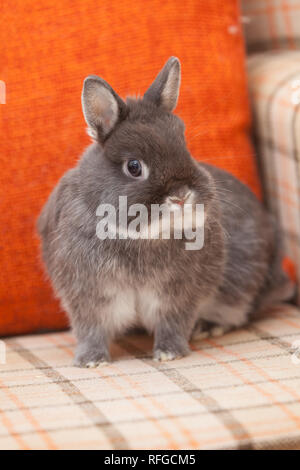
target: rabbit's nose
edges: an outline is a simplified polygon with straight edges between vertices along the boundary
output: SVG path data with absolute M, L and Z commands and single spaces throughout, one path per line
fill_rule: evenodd
M 181 206 L 188 200 L 191 194 L 191 191 L 189 190 L 185 190 L 184 192 L 182 191 L 179 192 L 175 195 L 169 196 L 169 199 L 172 203 L 177 204 Z

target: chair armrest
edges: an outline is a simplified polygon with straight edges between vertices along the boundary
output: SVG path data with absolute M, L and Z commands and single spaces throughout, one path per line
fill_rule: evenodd
M 279 50 L 288 49 L 293 50 L 300 47 L 300 31 L 299 27 L 300 17 L 300 0 L 287 0 L 283 1 L 273 0 L 266 1 L 256 0 L 242 0 L 241 4 L 242 10 L 242 20 L 244 24 L 244 29 L 246 40 L 247 48 L 249 52 L 256 52 L 270 50 Z
M 284 51 L 282 52 L 265 52 L 251 55 L 248 60 L 249 86 L 254 122 L 254 136 L 258 155 L 266 202 L 269 208 L 279 221 L 283 231 L 286 253 L 295 265 L 298 284 L 300 277 L 300 51 Z

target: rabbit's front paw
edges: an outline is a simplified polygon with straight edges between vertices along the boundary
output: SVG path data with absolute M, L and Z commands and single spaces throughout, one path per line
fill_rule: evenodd
M 190 350 L 187 340 L 184 334 L 183 334 L 174 326 L 172 317 L 168 317 L 168 322 L 164 321 L 157 325 L 155 333 L 154 349 L 153 356 L 154 360 L 160 362 L 169 361 L 181 358 L 189 354 Z
M 100 358 L 96 360 L 90 360 L 86 358 L 83 357 L 79 358 L 75 357 L 72 365 L 76 367 L 87 368 L 95 368 L 103 366 L 108 364 L 109 362 L 108 360 L 104 358 Z
M 182 358 L 183 357 L 189 354 L 190 351 L 188 345 L 184 343 L 185 344 L 178 344 L 177 347 L 166 347 L 168 346 L 157 347 L 154 349 L 153 358 L 156 361 L 160 362 L 164 362 Z
M 182 357 L 182 355 L 181 354 L 177 354 L 174 352 L 169 351 L 165 351 L 158 349 L 154 351 L 153 358 L 155 361 L 160 362 L 170 361 Z
M 109 356 L 108 351 L 99 350 L 99 346 L 97 347 L 90 346 L 90 347 L 85 344 L 79 344 L 76 351 L 74 360 L 73 361 L 73 365 L 77 367 L 95 368 L 100 366 L 107 365 L 110 360 Z

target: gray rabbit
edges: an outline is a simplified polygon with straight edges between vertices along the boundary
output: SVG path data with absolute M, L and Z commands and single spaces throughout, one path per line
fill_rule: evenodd
M 67 171 L 53 191 L 38 220 L 38 229 L 42 242 L 42 254 L 56 294 L 69 316 L 72 327 L 78 341 L 74 364 L 83 367 L 95 367 L 109 361 L 109 343 L 132 327 L 142 327 L 154 335 L 154 360 L 171 360 L 189 354 L 189 339 L 210 334 L 216 335 L 247 323 L 252 314 L 277 302 L 289 299 L 293 292 L 293 286 L 282 271 L 279 232 L 273 220 L 249 189 L 230 174 L 207 164 L 195 162 L 186 147 L 183 122 L 172 113 L 177 104 L 180 82 L 180 61 L 172 56 L 141 99 L 127 98 L 125 103 L 104 80 L 96 76 L 89 76 L 84 82 L 82 97 L 83 111 L 93 143 L 85 152 L 75 168 Z M 175 203 L 182 208 L 188 200 L 191 205 L 204 204 L 205 220 L 203 227 L 204 246 L 197 250 L 186 250 L 186 238 L 152 239 L 112 238 L 102 239 L 95 234 L 98 221 L 97 208 L 101 202 L 118 208 L 119 196 L 127 196 L 128 205 L 142 204 L 149 209 L 152 204 Z

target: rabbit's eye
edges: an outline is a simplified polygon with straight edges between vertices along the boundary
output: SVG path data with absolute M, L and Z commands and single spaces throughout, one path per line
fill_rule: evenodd
M 128 159 L 123 162 L 123 170 L 124 172 L 128 177 L 137 179 L 138 181 L 147 179 L 149 175 L 149 170 L 146 164 L 142 161 L 135 159 Z
M 127 169 L 131 176 L 136 177 L 137 177 L 141 176 L 142 172 L 142 166 L 139 160 L 129 160 L 127 164 Z

